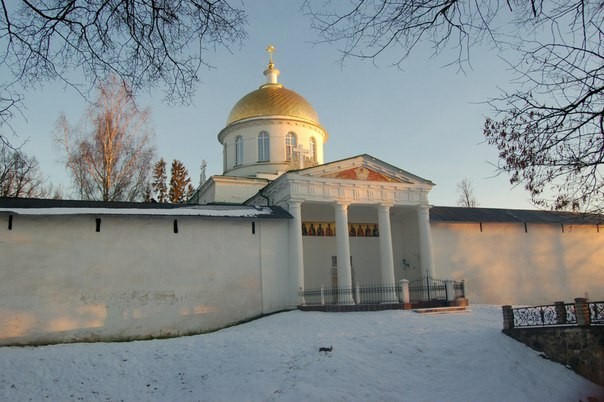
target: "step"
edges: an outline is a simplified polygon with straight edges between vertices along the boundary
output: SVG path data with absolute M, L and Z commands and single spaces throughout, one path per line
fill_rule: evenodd
M 413 309 L 413 311 L 420 314 L 446 314 L 453 313 L 470 312 L 469 306 L 454 306 L 450 307 L 445 307 L 423 308 Z

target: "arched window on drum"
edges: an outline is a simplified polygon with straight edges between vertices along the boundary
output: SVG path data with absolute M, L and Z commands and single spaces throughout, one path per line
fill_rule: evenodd
M 239 166 L 242 165 L 243 159 L 243 139 L 241 136 L 237 136 L 235 142 L 235 166 Z
M 261 162 L 270 161 L 270 147 L 269 136 L 266 131 L 261 131 L 258 136 L 258 161 Z
M 294 149 L 297 145 L 297 138 L 295 133 L 291 132 L 290 132 L 286 134 L 285 140 L 285 144 L 286 160 L 290 162 L 293 158 L 293 151 Z

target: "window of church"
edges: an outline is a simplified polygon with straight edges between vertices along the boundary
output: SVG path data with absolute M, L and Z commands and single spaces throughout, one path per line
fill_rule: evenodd
M 268 133 L 266 131 L 262 131 L 258 136 L 258 162 L 270 161 L 270 146 Z
M 243 139 L 241 136 L 237 136 L 235 142 L 235 166 L 239 166 L 242 164 L 243 160 Z
M 309 153 L 309 157 L 312 162 L 316 162 L 317 161 L 316 157 L 317 159 L 317 148 L 316 141 L 314 137 L 311 137 L 310 140 Z
M 293 149 L 296 147 L 297 143 L 297 139 L 295 133 L 291 132 L 289 132 L 288 134 L 287 132 L 285 139 L 285 143 L 286 159 L 287 161 L 291 161 L 293 156 Z

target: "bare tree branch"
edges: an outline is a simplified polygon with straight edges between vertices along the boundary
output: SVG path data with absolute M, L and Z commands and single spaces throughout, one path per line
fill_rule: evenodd
M 49 80 L 60 80 L 85 94 L 113 75 L 128 83 L 134 93 L 144 89 L 163 88 L 165 101 L 187 103 L 195 92 L 201 66 L 209 67 L 206 61 L 207 53 L 219 47 L 229 48 L 233 44 L 241 43 L 246 36 L 244 29 L 246 18 L 243 11 L 233 7 L 225 0 L 85 0 L 81 1 L 43 0 L 0 0 L 0 61 L 8 73 L 0 83 L 3 94 L 0 98 L 0 124 L 9 120 L 27 88 L 40 85 Z M 74 77 L 84 77 L 85 85 L 79 79 Z
M 24 154 L 21 150 L 15 149 L 4 143 L 0 143 L 0 197 L 28 197 L 39 198 L 48 196 L 51 192 L 45 186 L 45 180 L 40 170 L 37 160 Z
M 457 184 L 457 191 L 459 195 L 458 202 L 457 200 L 457 205 L 462 207 L 473 208 L 478 206 L 478 203 L 474 195 L 474 191 L 473 189 L 472 182 L 469 178 L 465 178 Z
M 457 49 L 456 63 L 462 70 L 469 62 L 470 48 L 478 44 L 490 44 L 517 56 L 507 63 L 516 74 L 518 88 L 490 100 L 495 115 L 485 122 L 484 133 L 488 142 L 500 150 L 500 170 L 509 173 L 513 184 L 522 183 L 529 192 L 534 202 L 545 207 L 596 212 L 604 209 L 604 129 L 604 3 L 600 0 L 354 0 L 346 3 L 327 1 L 315 9 L 311 0 L 306 0 L 304 8 L 313 18 L 313 25 L 323 37 L 322 41 L 339 45 L 343 60 L 349 57 L 367 59 L 387 58 L 395 65 L 400 65 L 420 42 L 431 42 L 435 54 L 447 49 Z

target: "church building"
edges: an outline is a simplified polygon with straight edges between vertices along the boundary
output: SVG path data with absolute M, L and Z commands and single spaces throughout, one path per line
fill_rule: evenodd
M 266 83 L 239 100 L 229 114 L 225 128 L 218 133 L 218 140 L 223 146 L 224 175 L 212 177 L 202 185 L 194 200 L 201 204 L 240 203 L 251 205 L 279 206 L 287 210 L 293 218 L 289 223 L 289 250 L 290 292 L 292 306 L 299 303 L 296 289 L 318 288 L 322 285 L 351 289 L 355 283 L 380 284 L 395 284 L 397 280 L 393 263 L 404 259 L 418 268 L 418 274 L 435 276 L 430 232 L 428 195 L 433 183 L 368 155 L 362 155 L 324 164 L 324 145 L 328 139 L 328 133 L 321 125 L 316 111 L 303 97 L 278 82 L 279 72 L 271 59 L 265 72 Z M 349 293 L 347 302 L 353 303 Z
M 0 199 L 0 345 L 35 344 L 82 341 L 143 339 L 205 332 L 274 312 L 317 305 L 358 306 L 371 304 L 402 308 L 426 296 L 414 293 L 414 283 L 435 285 L 433 297 L 451 305 L 467 297 L 474 303 L 512 304 L 541 303 L 590 296 L 604 299 L 604 239 L 601 216 L 564 213 L 477 208 L 435 207 L 428 201 L 433 182 L 367 154 L 326 162 L 323 155 L 329 136 L 311 103 L 279 82 L 280 73 L 271 58 L 264 73 L 265 83 L 236 102 L 217 138 L 223 149 L 223 174 L 204 179 L 188 205 L 54 200 Z M 369 291 L 377 289 L 378 298 Z

